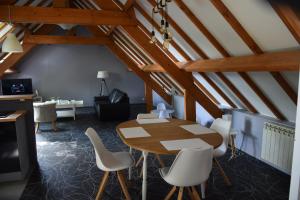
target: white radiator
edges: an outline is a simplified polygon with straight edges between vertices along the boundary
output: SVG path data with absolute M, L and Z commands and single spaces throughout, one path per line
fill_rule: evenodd
M 295 129 L 281 125 L 273 123 L 266 122 L 264 125 L 263 131 L 262 146 L 261 158 L 271 164 L 272 164 L 280 169 L 285 172 L 289 174 L 291 173 L 292 162 L 293 152 L 294 141 Z

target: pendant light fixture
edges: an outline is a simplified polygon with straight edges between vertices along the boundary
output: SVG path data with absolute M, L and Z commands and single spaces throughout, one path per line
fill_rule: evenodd
M 5 40 L 4 41 L 2 45 L 2 52 L 9 53 L 21 53 L 23 52 L 23 48 L 19 41 L 16 37 L 14 33 L 8 33 Z M 9 24 L 12 25 L 11 20 L 10 6 L 8 6 L 9 16 Z
M 154 20 L 154 14 L 161 13 L 161 18 L 162 16 L 160 23 L 160 31 L 162 34 L 163 43 L 163 47 L 164 49 L 168 49 L 169 47 L 169 45 L 172 40 L 172 34 L 169 29 L 168 14 L 168 3 L 172 2 L 170 1 L 172 0 L 156 0 L 156 5 L 153 7 L 152 12 L 152 27 L 151 38 L 150 43 L 153 44 L 157 42 L 157 39 L 155 35 L 154 26 L 155 21 Z

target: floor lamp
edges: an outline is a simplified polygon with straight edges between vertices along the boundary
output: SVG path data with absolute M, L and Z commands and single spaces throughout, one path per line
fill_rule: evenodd
M 98 71 L 97 76 L 98 79 L 100 79 L 100 96 L 104 96 L 104 87 L 106 90 L 108 94 L 108 88 L 106 82 L 106 80 L 105 79 L 109 77 L 109 75 L 108 71 Z

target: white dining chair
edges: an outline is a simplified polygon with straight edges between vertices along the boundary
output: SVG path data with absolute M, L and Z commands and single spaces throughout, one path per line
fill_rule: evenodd
M 105 187 L 107 183 L 110 172 L 117 172 L 117 176 L 122 190 L 125 196 L 126 200 L 130 200 L 131 198 L 127 189 L 127 188 L 124 176 L 122 172 L 122 170 L 128 169 L 134 165 L 134 160 L 131 155 L 127 152 L 111 152 L 106 149 L 100 138 L 96 132 L 93 128 L 88 128 L 85 133 L 89 138 L 94 147 L 95 152 L 96 156 L 96 161 L 97 167 L 101 170 L 105 172 L 101 182 L 99 188 L 96 198 L 96 200 L 98 200 L 102 199 L 102 197 Z
M 166 111 L 168 110 L 161 110 L 159 113 L 159 117 L 157 118 L 162 119 L 166 119 L 171 118 L 170 114 Z
M 158 118 L 157 114 L 153 113 L 141 113 L 137 115 L 137 119 L 154 119 Z
M 157 119 L 158 117 L 156 113 L 141 113 L 137 115 L 137 119 Z M 158 154 L 155 154 L 156 158 L 160 164 L 161 167 L 164 167 L 165 166 L 164 163 L 161 158 Z M 135 167 L 137 167 L 141 164 L 143 159 L 143 156 L 142 153 L 140 157 L 136 163 Z M 142 174 L 142 170 L 140 175 L 141 176 Z
M 170 191 L 165 198 L 165 200 L 169 200 L 173 195 L 179 186 L 178 200 L 182 200 L 184 188 L 187 188 L 191 199 L 200 199 L 199 195 L 195 188 L 196 185 L 204 184 L 208 180 L 212 167 L 213 151 L 213 147 L 202 147 L 204 148 L 190 149 L 182 149 L 178 154 L 170 167 L 161 168 L 159 171 L 162 178 L 168 183 L 174 186 Z
M 214 163 L 216 164 L 222 175 L 226 184 L 230 187 L 231 183 L 228 177 L 218 161 L 217 158 L 222 157 L 226 153 L 228 146 L 229 141 L 230 139 L 230 135 L 231 121 L 225 120 L 220 118 L 216 118 L 218 119 L 215 119 L 210 128 L 222 135 L 223 141 L 223 142 L 218 148 L 214 149 L 213 158 L 214 156 Z
M 157 109 L 158 111 L 165 110 L 166 110 L 166 105 L 163 103 L 158 103 L 157 105 Z

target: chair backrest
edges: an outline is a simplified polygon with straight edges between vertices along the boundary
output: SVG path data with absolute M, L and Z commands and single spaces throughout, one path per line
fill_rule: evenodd
M 92 128 L 88 128 L 85 133 L 89 138 L 94 148 L 96 156 L 96 163 L 98 167 L 99 168 L 104 171 L 105 171 L 109 170 L 110 166 L 114 166 L 117 164 L 119 164 L 119 161 L 115 159 L 115 158 L 111 152 L 107 150 L 102 142 L 101 138 L 98 135 L 96 131 Z
M 157 118 L 162 119 L 166 119 L 170 118 L 170 114 L 165 110 L 160 110 L 159 115 L 159 117 Z
M 164 103 L 161 103 L 157 104 L 157 109 L 158 111 L 165 110 L 166 110 L 166 105 Z
M 137 119 L 154 119 L 158 118 L 157 114 L 153 113 L 141 113 L 137 115 Z
M 128 98 L 126 93 L 123 92 L 117 89 L 113 89 L 111 93 L 110 93 L 108 97 L 110 102 L 110 103 L 115 104 L 113 103 L 118 103 L 122 102 L 123 99 Z
M 212 169 L 213 147 L 202 147 L 204 148 L 192 149 L 183 149 L 179 152 L 170 168 L 168 173 L 164 179 L 171 184 L 178 186 L 186 187 L 191 186 L 198 185 L 206 181 L 209 177 L 209 175 Z
M 37 122 L 52 122 L 56 120 L 57 119 L 56 108 L 56 103 L 35 103 L 33 104 L 34 110 L 34 121 Z
M 216 131 L 220 134 L 221 134 L 223 138 L 223 142 L 221 146 L 218 148 L 222 148 L 223 151 L 226 152 L 228 145 L 230 137 L 231 121 L 225 120 L 220 118 L 216 118 L 218 119 L 215 119 L 210 128 Z

